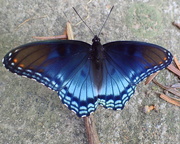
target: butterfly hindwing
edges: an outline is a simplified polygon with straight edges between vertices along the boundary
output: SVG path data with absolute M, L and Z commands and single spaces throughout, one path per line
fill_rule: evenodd
M 106 108 L 110 108 L 115 110 L 118 109 L 123 109 L 124 106 L 127 100 L 128 101 L 130 99 L 130 95 L 131 95 L 134 93 L 135 89 L 135 85 L 131 84 L 130 78 L 124 76 L 123 73 L 125 72 L 117 70 L 120 68 L 114 63 L 114 62 L 110 60 L 108 60 L 107 56 L 106 58 L 104 66 L 104 70 L 103 72 L 104 74 L 103 79 L 103 83 L 101 88 L 99 92 L 100 104 L 101 104 Z
M 100 101 L 102 105 L 106 108 L 118 109 L 122 109 L 127 101 L 128 101 L 134 92 L 137 84 L 149 75 L 166 67 L 170 64 L 172 60 L 172 56 L 170 52 L 163 48 L 159 46 L 152 44 L 142 42 L 128 41 L 116 41 L 118 42 L 113 42 L 103 45 L 105 56 L 104 69 L 103 84 L 100 91 Z
M 58 92 L 58 95 L 62 98 L 62 102 L 67 105 L 69 109 L 75 111 L 77 115 L 81 117 L 90 115 L 91 112 L 94 112 L 98 104 L 98 94 L 93 82 L 92 72 L 91 65 L 91 61 L 88 59 L 84 59 L 84 63 L 83 66 L 79 67 L 77 71 L 73 73 L 73 75 L 71 78 L 63 88 L 62 90 Z

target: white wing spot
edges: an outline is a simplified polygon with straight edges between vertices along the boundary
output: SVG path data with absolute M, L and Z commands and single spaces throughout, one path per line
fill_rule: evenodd
M 41 77 L 42 76 L 41 73 L 36 72 L 35 74 Z
M 9 53 L 8 57 L 9 55 L 9 58 L 12 54 L 13 53 Z
M 53 86 L 54 85 L 57 83 L 54 81 L 51 82 Z
M 32 73 L 32 70 L 28 69 L 27 68 L 26 72 Z
M 51 80 L 49 78 L 45 77 L 43 77 L 43 79 L 49 82 Z
M 17 69 L 22 70 L 22 68 L 21 67 L 17 67 Z

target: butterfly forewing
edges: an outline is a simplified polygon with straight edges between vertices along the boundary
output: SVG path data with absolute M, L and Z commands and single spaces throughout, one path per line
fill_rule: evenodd
M 108 43 L 103 46 L 105 50 L 105 52 L 108 58 L 107 59 L 114 62 L 119 68 L 118 70 L 123 72 L 123 76 L 127 76 L 131 79 L 131 83 L 135 83 L 136 84 L 143 80 L 146 77 L 153 73 L 166 67 L 171 63 L 172 59 L 172 55 L 170 52 L 163 48 L 157 45 L 152 44 L 143 42 L 129 41 L 120 41 L 116 42 Z
M 42 42 L 36 42 L 27 44 L 19 47 L 11 51 L 4 57 L 4 61 L 3 62 L 6 68 L 13 72 L 18 74 L 19 75 L 23 75 L 36 80 L 44 84 L 54 90 L 59 90 L 63 85 L 71 76 L 73 72 L 74 71 L 75 71 L 77 67 L 80 67 L 81 63 L 82 60 L 86 57 L 87 57 L 90 45 L 86 44 L 82 42 L 81 43 L 76 41 L 44 41 Z

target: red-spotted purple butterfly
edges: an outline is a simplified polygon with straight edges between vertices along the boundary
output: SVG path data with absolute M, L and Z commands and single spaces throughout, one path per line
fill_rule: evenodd
M 62 101 L 68 108 L 76 113 L 79 117 L 88 116 L 95 111 L 98 105 L 115 110 L 124 108 L 125 104 L 135 92 L 135 88 L 138 83 L 148 76 L 168 66 L 172 60 L 172 54 L 167 50 L 160 46 L 154 44 L 135 41 L 117 41 L 108 43 L 101 45 L 99 37 L 95 35 L 92 41 L 92 45 L 81 41 L 73 40 L 62 40 L 42 41 L 30 43 L 17 47 L 6 54 L 3 60 L 4 66 L 13 73 L 31 78 L 58 92 L 58 94 Z

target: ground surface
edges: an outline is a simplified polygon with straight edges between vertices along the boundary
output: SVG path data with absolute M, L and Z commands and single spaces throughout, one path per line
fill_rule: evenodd
M 35 40 L 31 36 L 48 36 L 61 34 L 64 30 L 66 21 L 70 20 L 73 24 L 73 28 L 76 39 L 85 41 L 91 43 L 92 35 L 86 27 L 82 24 L 76 25 L 79 21 L 79 19 L 72 9 L 73 5 L 77 9 L 82 17 L 86 17 L 89 12 L 89 17 L 86 21 L 95 33 L 98 33 L 101 26 L 106 17 L 111 6 L 114 5 L 115 7 L 107 23 L 100 36 L 102 43 L 109 42 L 115 40 L 136 40 L 149 42 L 164 46 L 180 59 L 180 31 L 171 25 L 172 21 L 180 19 L 180 0 L 154 0 L 150 1 L 146 0 L 130 1 L 131 0 L 123 1 L 93 1 L 89 3 L 85 0 L 60 0 L 45 1 L 39 0 L 0 0 L 0 60 L 10 49 Z M 29 79 L 17 76 L 9 72 L 3 67 L 1 62 L 0 67 L 0 143 L 5 144 L 15 144 L 17 143 L 32 144 L 87 144 L 83 120 L 78 118 L 75 114 L 68 110 L 60 101 L 56 93 L 41 85 Z M 137 87 L 137 91 L 127 104 L 123 111 L 118 111 L 106 110 L 100 106 L 94 115 L 96 122 L 97 129 L 100 140 L 103 144 L 173 144 L 177 144 L 180 139 L 180 109 L 177 107 L 168 103 L 157 97 L 157 92 L 163 91 L 152 83 L 146 86 L 143 81 Z M 163 70 L 157 77 L 158 81 L 164 85 L 168 85 L 179 82 L 177 78 L 167 70 Z M 143 105 L 155 104 L 159 106 L 158 112 L 153 111 L 147 115 L 142 112 Z M 22 23 L 30 19 L 27 23 Z

